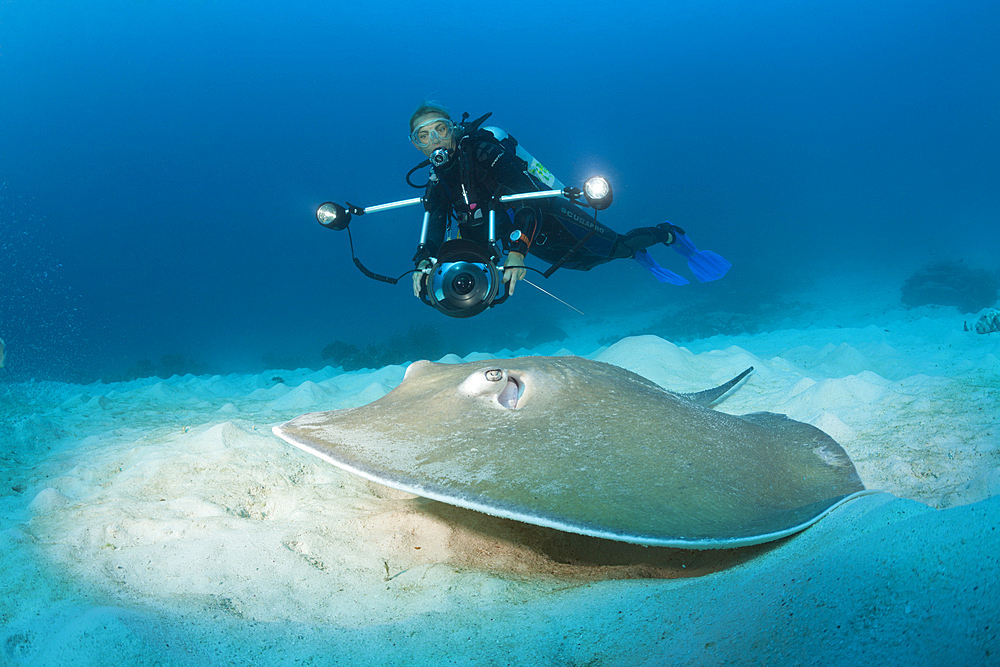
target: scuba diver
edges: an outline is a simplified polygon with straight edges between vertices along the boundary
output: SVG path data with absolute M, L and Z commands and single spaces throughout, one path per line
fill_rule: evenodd
M 427 158 L 407 172 L 406 181 L 412 187 L 425 190 L 421 197 L 364 207 L 327 201 L 316 208 L 316 219 L 324 228 L 346 232 L 355 266 L 370 279 L 395 284 L 412 272 L 413 292 L 421 301 L 450 317 L 468 318 L 505 301 L 522 279 L 545 293 L 544 289 L 525 279 L 528 269 L 548 277 L 561 267 L 585 271 L 614 259 L 633 258 L 662 282 L 685 286 L 689 280 L 658 265 L 646 249 L 656 244 L 667 245 L 686 258 L 688 267 L 701 283 L 722 278 L 732 265 L 713 251 L 700 251 L 681 228 L 668 222 L 652 227 L 639 227 L 622 235 L 597 222 L 597 212 L 609 207 L 613 197 L 610 185 L 602 176 L 589 179 L 582 189 L 566 187 L 500 127 L 482 127 L 490 112 L 471 122 L 467 112 L 457 124 L 440 104 L 423 103 L 411 117 L 409 140 Z M 416 268 L 396 278 L 375 273 L 364 266 L 356 255 L 349 227 L 352 217 L 419 204 L 424 206 L 423 226 L 413 262 Z M 545 272 L 524 264 L 528 253 L 551 265 Z M 423 167 L 431 167 L 427 183 L 415 185 L 410 177 Z
M 685 279 L 656 265 L 645 249 L 659 243 L 670 246 L 685 238 L 683 230 L 667 222 L 654 227 L 640 227 L 621 235 L 601 224 L 570 197 L 527 199 L 511 203 L 500 203 L 500 196 L 564 188 L 560 183 L 518 145 L 516 140 L 498 127 L 479 127 L 490 114 L 472 122 L 454 123 L 446 109 L 433 103 L 424 103 L 411 115 L 409 139 L 429 159 L 410 172 L 430 163 L 431 171 L 423 199 L 426 212 L 424 233 L 413 259 L 417 269 L 413 274 L 413 295 L 420 297 L 427 278 L 426 272 L 447 237 L 452 236 L 452 221 L 457 223 L 459 237 L 484 247 L 489 245 L 487 218 L 491 207 L 496 207 L 497 237 L 507 254 L 502 267 L 508 295 L 514 294 L 515 284 L 525 276 L 524 259 L 528 253 L 552 265 L 546 276 L 558 268 L 586 270 L 615 259 L 635 258 L 663 282 L 687 283 Z M 691 251 L 678 249 L 687 256 L 706 256 L 690 244 Z

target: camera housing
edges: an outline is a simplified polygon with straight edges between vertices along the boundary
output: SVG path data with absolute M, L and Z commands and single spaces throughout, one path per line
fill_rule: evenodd
M 507 297 L 498 298 L 502 286 L 501 271 L 496 265 L 494 256 L 488 254 L 477 244 L 465 239 L 455 239 L 446 242 L 442 245 L 425 281 L 421 297 L 425 302 L 446 315 L 458 318 L 464 318 L 476 315 Z

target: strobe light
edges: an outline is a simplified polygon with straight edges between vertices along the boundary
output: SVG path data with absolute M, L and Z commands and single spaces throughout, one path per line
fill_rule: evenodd
M 601 210 L 605 209 L 611 205 L 613 198 L 613 194 L 611 186 L 607 179 L 601 176 L 595 176 L 586 181 L 583 189 L 585 198 L 589 205 L 596 210 Z
M 333 202 L 325 202 L 319 206 L 316 212 L 316 218 L 321 225 L 327 228 L 339 231 L 345 229 L 348 225 L 351 219 L 351 214 L 342 206 Z

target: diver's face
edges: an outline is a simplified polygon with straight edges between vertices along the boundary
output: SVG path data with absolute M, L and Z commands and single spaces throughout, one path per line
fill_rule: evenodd
M 441 148 L 454 149 L 455 143 L 451 124 L 443 119 L 440 114 L 432 113 L 420 117 L 416 122 L 414 136 L 411 140 L 415 147 L 425 155 L 429 157 L 433 151 Z M 440 122 L 432 122 L 436 120 Z

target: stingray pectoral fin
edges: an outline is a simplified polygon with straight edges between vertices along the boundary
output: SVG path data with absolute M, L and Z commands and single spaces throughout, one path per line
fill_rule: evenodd
M 781 445 L 788 466 L 801 466 L 795 473 L 811 479 L 814 485 L 827 485 L 830 497 L 849 494 L 865 488 L 849 455 L 831 436 L 814 426 L 790 418 L 786 415 L 767 412 L 760 412 L 740 416 L 739 418 L 768 430 L 772 441 Z
M 727 383 L 686 400 L 633 373 L 608 364 L 572 357 L 532 357 L 455 364 L 415 362 L 399 386 L 368 406 L 306 414 L 276 428 L 275 433 L 293 445 L 355 475 L 420 496 L 496 516 L 585 535 L 642 544 L 688 548 L 731 548 L 774 540 L 798 532 L 864 488 L 853 465 L 835 441 L 815 427 L 776 414 L 760 413 L 741 417 L 708 409 L 695 403 L 715 401 L 745 378 L 750 369 Z M 582 395 L 608 397 L 607 410 L 595 410 L 592 401 L 580 399 Z
M 744 378 L 755 369 L 751 366 L 729 381 L 717 387 L 699 392 L 684 394 L 680 394 L 695 403 L 703 406 L 708 407 L 723 396 Z

